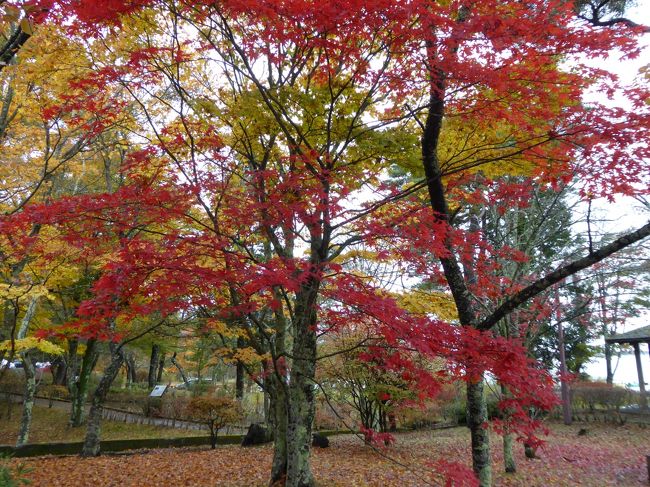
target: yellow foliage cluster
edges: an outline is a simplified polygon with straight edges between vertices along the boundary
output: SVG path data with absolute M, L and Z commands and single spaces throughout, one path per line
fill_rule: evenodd
M 447 293 L 436 291 L 413 290 L 406 293 L 393 295 L 401 307 L 414 314 L 432 314 L 445 321 L 453 321 L 458 319 L 458 315 L 457 310 L 451 295 Z
M 270 358 L 269 354 L 260 355 L 252 347 L 247 347 L 243 348 L 234 349 L 230 348 L 222 348 L 217 351 L 221 355 L 224 362 L 233 364 L 239 362 L 240 362 L 246 365 L 256 365 Z
M 26 337 L 28 338 L 18 339 L 14 341 L 13 346 L 16 353 L 26 352 L 32 350 L 37 350 L 47 354 L 58 355 L 62 355 L 64 352 L 63 348 L 49 341 L 32 337 Z M 10 351 L 12 347 L 11 340 L 6 340 L 0 343 L 0 352 L 5 351 Z

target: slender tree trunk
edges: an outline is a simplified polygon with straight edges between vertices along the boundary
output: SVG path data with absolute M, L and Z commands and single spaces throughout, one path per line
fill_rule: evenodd
M 21 353 L 24 366 L 25 380 L 25 386 L 21 422 L 18 437 L 16 443 L 16 447 L 18 448 L 26 444 L 28 440 L 32 420 L 32 416 L 36 386 L 35 375 L 35 371 L 31 356 L 29 352 Z
M 164 369 L 166 354 L 163 352 L 160 357 L 157 374 L 156 381 L 157 383 L 161 383 L 162 381 Z
M 505 473 L 516 473 L 517 468 L 516 463 L 513 452 L 513 437 L 512 433 L 506 432 L 503 436 L 503 445 L 504 463 Z
M 607 384 L 611 385 L 613 384 L 613 380 L 612 357 L 611 344 L 606 343 L 604 349 L 606 361 L 606 380 Z
M 53 361 L 50 369 L 52 376 L 52 383 L 55 385 L 66 385 L 68 380 L 68 373 L 69 369 L 67 361 L 63 357 L 59 357 Z
M 273 365 L 265 364 L 265 393 L 264 397 L 266 418 L 271 425 L 273 430 L 274 449 L 271 473 L 271 484 L 278 482 L 286 478 L 287 470 L 287 435 L 289 398 L 287 392 L 286 376 L 277 363 Z M 286 335 L 288 322 L 282 308 L 278 307 L 274 312 L 274 326 L 276 339 L 274 343 L 269 343 L 269 350 L 274 351 L 274 357 L 284 357 L 286 353 Z M 276 299 L 281 303 L 279 291 L 274 287 L 273 292 Z
M 241 361 L 237 361 L 236 366 L 236 379 L 235 396 L 237 400 L 242 400 L 244 395 L 244 365 Z M 245 342 L 242 337 L 238 337 L 237 342 L 237 348 L 242 348 L 245 346 Z
M 267 379 L 264 379 L 263 398 L 264 420 L 267 425 L 270 425 L 274 422 L 271 418 L 270 397 L 269 392 L 267 388 Z
M 131 386 L 137 383 L 136 368 L 135 358 L 133 352 L 129 351 L 130 352 L 125 352 L 125 358 L 124 362 L 126 366 L 126 376 L 127 386 Z
M 215 427 L 214 422 L 210 422 L 209 427 L 210 431 L 211 449 L 216 449 L 217 437 L 218 431 Z
M 86 344 L 86 349 L 83 357 L 81 366 L 79 370 L 78 377 L 72 377 L 71 386 L 72 397 L 71 414 L 69 422 L 71 427 L 79 427 L 84 423 L 85 417 L 85 407 L 90 385 L 90 379 L 95 365 L 98 359 L 97 342 L 95 339 L 89 339 Z
M 558 341 L 560 361 L 560 370 L 561 394 L 563 417 L 563 421 L 565 425 L 572 425 L 572 416 L 569 385 L 566 376 L 568 372 L 566 362 L 564 337 L 563 328 L 563 324 L 560 320 L 558 323 L 559 331 Z
M 515 473 L 517 469 L 513 451 L 513 435 L 509 430 L 505 430 L 503 434 L 503 445 L 504 467 L 506 473 Z M 507 388 L 503 385 L 501 385 L 502 394 L 504 398 L 509 398 L 510 394 Z M 508 415 L 511 413 L 508 411 L 504 411 L 504 414 Z
M 21 356 L 23 363 L 25 378 L 25 386 L 21 422 L 16 447 L 22 447 L 28 440 L 30 431 L 36 386 L 34 365 L 29 351 L 25 351 Z M 21 322 L 17 335 L 17 339 L 24 339 L 27 335 L 28 329 L 36 310 L 37 298 L 32 298 L 29 303 Z
M 159 364 L 160 347 L 156 344 L 153 344 L 151 350 L 148 377 L 148 387 L 152 388 L 156 385 L 157 379 L 157 371 Z
M 563 421 L 565 425 L 570 425 L 572 422 L 572 417 L 569 386 L 567 379 L 567 373 L 568 373 L 566 361 L 565 344 L 563 323 L 563 319 L 561 311 L 559 291 L 556 287 L 555 292 L 555 298 L 556 316 L 558 327 L 558 344 L 560 364 L 560 378 L 561 394 L 563 417 Z
M 177 353 L 175 351 L 170 360 L 173 365 L 177 368 L 185 385 L 188 390 L 190 389 L 190 385 L 187 377 L 182 366 L 177 362 L 176 357 Z
M 310 279 L 304 286 L 300 294 L 297 298 L 294 320 L 293 360 L 289 385 L 287 436 L 287 487 L 310 487 L 314 485 L 314 481 L 310 466 L 310 452 L 312 437 L 312 427 L 315 411 L 314 381 L 316 364 L 316 300 L 320 283 L 314 279 Z
M 103 375 L 98 385 L 93 394 L 86 434 L 81 454 L 82 457 L 87 457 L 98 456 L 100 453 L 101 418 L 102 420 L 103 406 L 107 394 L 124 361 L 124 353 L 121 347 L 117 347 L 111 346 L 116 350 L 112 350 L 110 364 L 105 370 Z
M 445 95 L 446 85 L 445 74 L 437 66 L 439 46 L 435 40 L 426 41 L 427 58 L 430 62 L 430 78 L 428 110 L 421 141 L 422 163 L 426 178 L 429 201 L 433 212 L 440 221 L 450 224 L 449 211 L 446 196 L 446 189 L 442 179 L 442 172 L 438 155 L 438 149 L 445 111 Z M 487 419 L 485 400 L 483 396 L 483 381 L 467 384 L 468 425 L 471 431 L 473 468 L 479 479 L 481 487 L 489 486 L 491 482 L 491 472 L 489 438 L 487 431 L 483 426 Z M 456 258 L 452 242 L 446 240 L 445 245 L 450 254 L 439 258 L 458 312 L 460 324 L 466 327 L 477 327 L 477 314 L 472 296 Z M 459 21 L 464 21 L 464 16 L 460 16 Z M 431 25 L 433 31 L 436 27 Z
M 66 384 L 72 400 L 74 400 L 74 396 L 76 393 L 76 383 L 78 379 L 79 372 L 78 347 L 78 339 L 68 339 L 67 365 Z
M 490 450 L 488 431 L 485 426 L 488 420 L 486 403 L 484 393 L 484 382 L 482 379 L 475 382 L 468 382 L 467 387 L 468 423 L 471 434 L 473 468 L 481 487 L 490 487 L 492 483 L 492 476 Z

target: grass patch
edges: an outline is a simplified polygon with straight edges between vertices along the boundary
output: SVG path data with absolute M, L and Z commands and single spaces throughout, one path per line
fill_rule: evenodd
M 62 409 L 34 406 L 32 425 L 30 431 L 29 443 L 72 442 L 83 441 L 86 431 L 85 427 L 73 428 L 68 426 L 69 413 Z M 205 432 L 194 430 L 177 429 L 150 425 L 140 425 L 129 423 L 106 421 L 102 421 L 102 440 L 159 438 L 172 438 L 188 436 L 206 436 Z M 7 406 L 5 402 L 0 407 L 0 443 L 11 445 L 16 441 L 20 425 L 21 411 L 20 405 L 13 406 L 11 419 L 7 419 Z

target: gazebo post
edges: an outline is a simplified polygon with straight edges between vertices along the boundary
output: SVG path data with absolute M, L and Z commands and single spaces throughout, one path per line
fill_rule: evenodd
M 641 410 L 646 410 L 648 406 L 647 401 L 645 387 L 640 352 L 640 346 L 638 342 L 633 343 L 636 362 L 639 383 L 640 397 L 639 405 Z
M 606 356 L 611 355 L 607 353 L 608 347 L 614 344 L 628 344 L 634 347 L 635 356 L 639 385 L 640 396 L 639 401 L 639 408 L 646 414 L 650 412 L 648 405 L 648 395 L 645 387 L 641 359 L 640 346 L 645 343 L 648 347 L 650 353 L 650 326 L 646 326 L 626 332 L 605 337 L 606 349 Z M 612 364 L 607 359 L 608 375 Z

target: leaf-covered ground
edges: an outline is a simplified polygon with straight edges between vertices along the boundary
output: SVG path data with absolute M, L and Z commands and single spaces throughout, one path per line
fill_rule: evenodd
M 28 476 L 35 486 L 71 485 L 78 486 L 158 486 L 163 485 L 186 486 L 266 486 L 271 460 L 271 447 L 242 448 L 235 446 L 222 446 L 213 451 L 204 449 L 170 449 L 85 459 L 74 457 L 47 457 L 11 460 L 15 464 L 23 462 L 33 471 Z M 503 474 L 499 438 L 493 437 L 496 485 L 536 487 L 557 486 L 634 486 L 647 485 L 645 455 L 650 453 L 647 428 L 632 425 L 619 427 L 588 424 L 586 436 L 578 436 L 579 427 L 553 426 L 553 435 L 536 460 L 525 460 L 521 445 L 516 449 L 519 471 L 515 474 Z M 441 459 L 448 462 L 463 461 L 467 464 L 469 439 L 467 430 L 463 428 L 447 430 L 399 434 L 396 445 L 383 451 L 383 456 L 362 444 L 356 437 L 349 435 L 332 438 L 330 449 L 313 451 L 313 470 L 320 486 L 410 486 L 443 485 L 443 481 L 432 472 L 431 464 Z
M 73 428 L 68 427 L 69 412 L 61 409 L 35 406 L 33 412 L 33 422 L 30 431 L 29 443 L 74 442 L 83 440 L 85 435 L 85 427 Z M 121 422 L 103 421 L 102 426 L 102 439 L 110 440 L 121 439 L 168 438 L 187 436 L 205 435 L 205 433 L 193 430 L 184 430 L 144 425 L 128 424 Z M 17 438 L 20 424 L 21 408 L 19 404 L 13 406 L 11 418 L 8 418 L 6 404 L 1 404 L 0 409 L 0 444 L 6 444 L 13 445 Z

